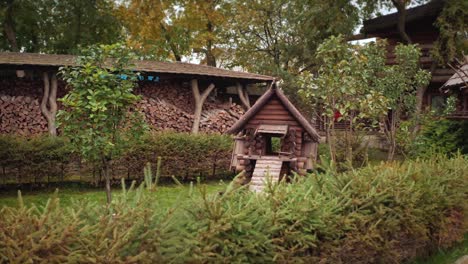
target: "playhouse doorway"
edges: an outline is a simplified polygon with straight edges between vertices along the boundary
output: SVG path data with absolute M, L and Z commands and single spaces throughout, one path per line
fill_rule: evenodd
M 281 155 L 281 151 L 284 140 L 287 135 L 288 131 L 288 125 L 260 125 L 255 132 L 255 134 L 261 136 L 264 140 L 263 139 L 264 144 L 264 148 L 263 155 L 268 156 L 277 156 Z

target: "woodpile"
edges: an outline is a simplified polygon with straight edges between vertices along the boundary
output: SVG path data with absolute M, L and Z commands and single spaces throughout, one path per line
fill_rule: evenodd
M 35 98 L 26 96 L 18 96 L 0 95 L 0 134 L 13 133 L 26 135 L 42 133 L 47 131 L 47 122 L 41 113 L 39 100 Z
M 146 121 L 152 130 L 159 131 L 168 130 L 180 132 L 191 132 L 194 116 L 194 99 L 190 87 L 184 87 L 180 84 L 171 82 L 149 83 L 141 82 L 135 92 L 143 97 L 137 104 L 137 109 L 144 114 Z M 40 102 L 43 96 L 43 89 L 44 85 L 42 80 L 20 79 L 5 79 L 0 81 L 0 134 L 10 133 L 27 134 L 37 134 L 47 132 L 47 122 L 40 110 Z M 200 131 L 207 133 L 223 133 L 239 119 L 244 113 L 244 109 L 240 105 L 218 102 L 211 93 L 203 105 L 202 118 L 200 125 Z M 57 98 L 63 97 L 66 92 L 65 82 L 58 80 Z
M 143 113 L 146 121 L 150 128 L 151 129 L 156 131 L 169 130 L 180 132 L 188 132 L 191 130 L 193 115 L 190 114 L 183 111 L 179 108 L 175 106 L 170 104 L 163 100 L 150 98 L 143 96 L 142 100 L 137 103 L 137 107 L 141 113 Z
M 184 111 L 179 107 L 167 102 L 166 99 L 150 98 L 144 96 L 137 105 L 139 111 L 144 114 L 146 122 L 152 130 L 159 131 L 168 130 L 180 132 L 190 132 L 194 118 L 193 114 Z M 209 133 L 223 133 L 230 127 L 243 115 L 244 111 L 242 107 L 234 104 L 230 106 L 220 105 L 218 103 L 218 108 L 206 110 L 202 113 L 201 127 L 200 128 L 202 132 Z M 214 107 L 212 103 L 210 107 Z
M 244 114 L 244 110 L 241 106 L 233 104 L 229 108 L 225 109 L 219 109 L 209 110 L 202 113 L 201 127 L 201 131 L 208 133 L 216 132 L 223 133 L 229 128 Z

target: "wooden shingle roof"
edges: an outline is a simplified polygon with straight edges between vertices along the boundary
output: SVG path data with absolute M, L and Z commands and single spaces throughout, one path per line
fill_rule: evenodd
M 284 106 L 299 123 L 304 129 L 314 140 L 319 141 L 320 136 L 314 128 L 299 111 L 289 100 L 283 92 L 278 88 L 274 85 L 272 85 L 256 102 L 231 128 L 226 131 L 226 133 L 231 134 L 235 134 L 242 130 L 248 123 L 250 119 L 254 117 L 269 101 L 275 94 Z
M 188 75 L 217 77 L 220 78 L 226 78 L 252 81 L 257 82 L 265 82 L 272 81 L 276 78 L 269 76 L 237 71 L 227 70 L 209 66 L 177 62 L 164 62 L 148 60 L 138 60 L 133 62 L 135 71 L 153 73 L 162 73 Z M 76 65 L 76 60 L 77 56 L 69 55 L 43 54 L 33 53 L 0 52 L 0 65 L 31 66 L 53 67 L 70 66 Z
M 456 86 L 461 86 L 461 88 L 468 88 L 466 84 L 468 83 L 468 62 L 465 62 L 460 68 L 456 70 L 456 73 L 452 76 L 450 78 L 442 87 L 443 88 L 448 88 Z M 468 61 L 468 56 L 467 55 L 464 59 Z

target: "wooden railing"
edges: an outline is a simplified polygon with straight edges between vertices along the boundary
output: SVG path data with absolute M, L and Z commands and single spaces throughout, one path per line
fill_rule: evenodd
M 468 119 L 468 110 L 457 110 L 447 115 L 447 118 L 452 119 Z

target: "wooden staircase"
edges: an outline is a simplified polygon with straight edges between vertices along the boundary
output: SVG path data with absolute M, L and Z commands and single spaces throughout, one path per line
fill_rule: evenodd
M 252 176 L 249 188 L 253 191 L 258 192 L 262 192 L 269 180 L 272 183 L 278 183 L 281 171 L 283 161 L 276 157 L 266 156 L 257 160 Z

